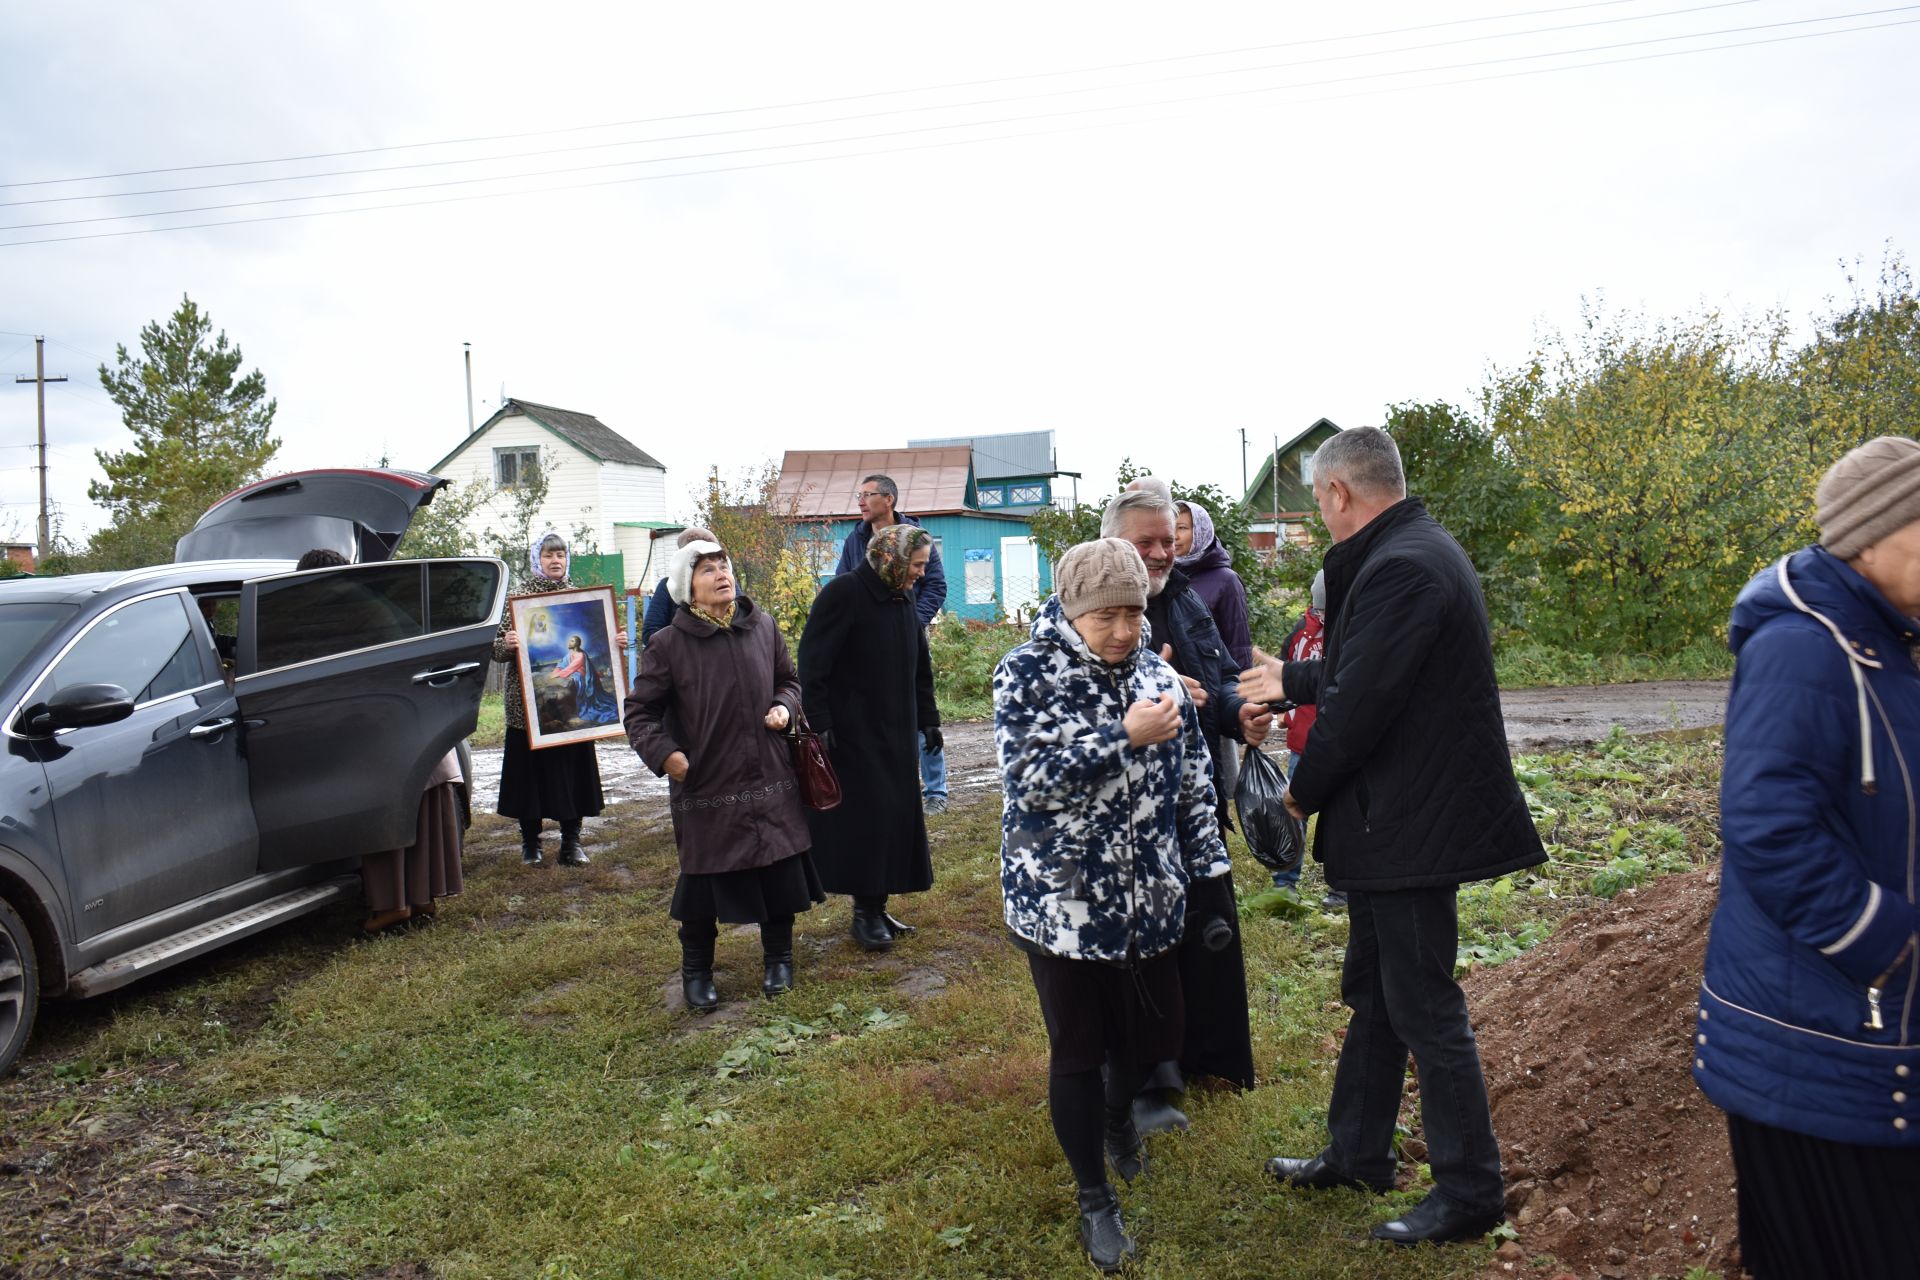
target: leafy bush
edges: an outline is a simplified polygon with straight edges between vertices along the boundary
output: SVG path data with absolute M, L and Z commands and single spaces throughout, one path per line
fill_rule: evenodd
M 952 613 L 942 613 L 928 631 L 934 671 L 936 696 L 942 720 L 985 719 L 992 715 L 992 672 L 1002 656 L 1028 638 L 1028 629 L 1020 625 L 963 620 Z

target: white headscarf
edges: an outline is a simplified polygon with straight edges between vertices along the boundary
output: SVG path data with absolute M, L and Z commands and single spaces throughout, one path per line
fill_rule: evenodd
M 538 581 L 547 577 L 542 570 L 540 561 L 542 547 L 551 539 L 558 541 L 562 550 L 567 553 L 567 569 L 570 574 L 570 551 L 564 537 L 549 527 L 531 542 L 529 552 L 530 565 L 533 580 Z

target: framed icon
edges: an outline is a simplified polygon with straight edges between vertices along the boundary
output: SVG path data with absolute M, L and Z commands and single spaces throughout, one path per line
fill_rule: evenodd
M 517 662 L 531 749 L 624 736 L 625 676 L 618 652 L 614 589 L 610 585 L 513 596 L 507 602 L 520 642 Z

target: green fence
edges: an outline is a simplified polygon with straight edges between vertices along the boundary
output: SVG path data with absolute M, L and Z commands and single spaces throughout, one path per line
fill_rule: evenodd
M 569 568 L 569 579 L 577 585 L 612 585 L 617 591 L 625 589 L 624 578 L 624 558 L 621 553 L 603 554 L 581 554 L 572 555 Z

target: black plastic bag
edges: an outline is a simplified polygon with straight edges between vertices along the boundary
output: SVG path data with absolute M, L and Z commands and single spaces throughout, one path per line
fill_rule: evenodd
M 1286 772 L 1271 756 L 1255 747 L 1244 752 L 1235 794 L 1241 832 L 1253 856 L 1264 866 L 1276 872 L 1292 871 L 1302 863 L 1306 844 L 1303 824 L 1287 811 L 1282 798 L 1288 784 Z

